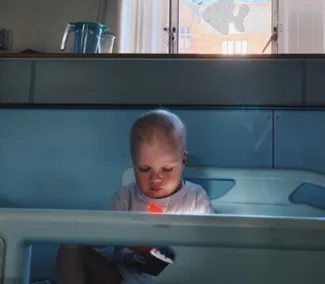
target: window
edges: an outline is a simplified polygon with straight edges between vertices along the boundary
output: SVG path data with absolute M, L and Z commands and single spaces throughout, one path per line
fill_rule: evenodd
M 271 36 L 273 28 L 277 23 L 277 0 L 134 0 L 130 1 L 122 0 L 122 20 L 120 40 L 120 46 L 121 52 L 140 53 L 158 53 L 233 54 L 261 53 Z M 276 44 L 272 44 L 267 48 L 265 53 L 275 52 Z
M 278 0 L 231 0 L 213 0 L 173 0 L 178 2 L 178 7 L 172 7 L 171 12 L 172 22 L 179 26 L 178 49 L 176 47 L 176 52 L 183 53 L 193 53 L 202 54 L 206 53 L 219 54 L 244 54 L 251 53 L 256 54 L 261 53 L 272 33 L 274 10 L 277 6 L 273 4 Z M 268 48 L 265 53 L 271 53 L 273 48 Z M 184 30 L 186 26 L 192 28 L 186 31 Z M 184 34 L 186 34 L 186 40 Z
M 265 49 L 264 53 L 325 53 L 325 0 L 319 0 L 185 0 L 119 0 L 122 4 L 122 15 L 121 33 L 119 37 L 121 52 L 140 53 L 192 53 L 201 54 L 205 53 L 216 54 L 259 54 Z M 274 31 L 278 39 L 267 45 Z
M 191 47 L 191 31 L 190 27 L 180 27 L 179 30 L 179 48 L 180 50 L 185 49 L 190 49 Z
M 221 51 L 222 54 L 247 54 L 247 42 L 246 40 L 242 40 L 232 41 L 228 40 L 230 41 L 224 41 L 222 42 Z

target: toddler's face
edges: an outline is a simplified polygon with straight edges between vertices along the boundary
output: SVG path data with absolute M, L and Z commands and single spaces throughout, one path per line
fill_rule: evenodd
M 137 150 L 136 161 L 134 161 L 135 174 L 137 185 L 143 193 L 152 198 L 162 198 L 171 195 L 176 190 L 180 183 L 181 177 L 185 162 L 186 153 L 181 154 L 178 149 L 174 149 L 168 144 L 161 142 L 157 142 L 153 143 L 144 143 L 140 144 Z

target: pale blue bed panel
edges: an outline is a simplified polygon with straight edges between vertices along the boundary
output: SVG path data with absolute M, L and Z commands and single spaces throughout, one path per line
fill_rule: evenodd
M 325 199 L 324 176 L 316 173 L 303 171 L 287 170 L 261 169 L 236 169 L 214 168 L 198 168 L 186 167 L 184 174 L 185 178 L 200 184 L 207 190 L 214 206 L 220 213 L 246 215 L 291 216 L 324 216 L 324 210 L 319 209 L 319 205 L 325 204 Z M 40 278 L 53 278 L 55 274 L 55 257 L 57 245 L 42 244 L 38 244 L 32 248 L 34 253 L 38 258 L 33 262 L 32 271 L 32 275 L 36 275 Z M 124 172 L 121 183 L 125 185 L 135 180 L 134 179 L 133 169 L 129 169 Z M 198 251 L 192 251 L 195 255 Z
M 236 284 L 241 283 L 286 284 L 290 283 L 301 284 L 324 284 L 325 238 L 325 220 L 320 218 L 288 218 L 252 217 L 221 215 L 199 216 L 171 215 L 152 215 L 136 213 L 97 211 L 47 210 L 27 210 L 1 209 L 0 214 L 0 234 L 5 243 L 4 271 L 3 284 L 23 283 L 27 283 L 26 266 L 26 247 L 29 243 L 38 242 L 71 242 L 99 244 L 132 245 L 171 245 L 176 251 L 177 258 L 175 263 L 159 277 L 158 283 L 180 283 L 197 284 L 200 279 L 207 283 L 219 283 Z
M 247 215 L 290 216 L 325 216 L 325 176 L 321 174 L 308 171 L 284 169 L 237 169 L 193 167 L 186 167 L 184 174 L 184 178 L 202 185 L 209 195 L 214 208 L 219 212 L 224 214 Z M 121 184 L 126 185 L 134 181 L 134 173 L 131 167 L 124 172 Z

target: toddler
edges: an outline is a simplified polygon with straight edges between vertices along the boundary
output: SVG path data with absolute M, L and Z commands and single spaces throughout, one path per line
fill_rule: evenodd
M 180 119 L 174 114 L 165 110 L 158 109 L 150 111 L 142 115 L 134 124 L 131 129 L 130 148 L 136 182 L 125 187 L 114 196 L 109 205 L 109 210 L 122 211 L 147 211 L 149 204 L 153 203 L 167 213 L 198 214 L 211 214 L 213 210 L 206 193 L 201 186 L 187 181 L 182 180 L 182 173 L 185 166 L 187 154 L 186 149 L 186 133 L 184 125 Z M 62 245 L 59 250 L 58 261 L 58 284 L 100 284 L 104 283 L 121 284 L 144 284 L 151 283 L 155 277 L 148 274 L 143 273 L 122 263 L 126 256 L 136 259 L 137 252 L 129 248 L 116 248 L 114 260 L 110 260 L 91 247 Z

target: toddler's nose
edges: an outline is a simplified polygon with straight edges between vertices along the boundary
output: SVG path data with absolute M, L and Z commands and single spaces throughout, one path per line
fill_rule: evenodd
M 150 177 L 150 182 L 154 184 L 156 183 L 160 183 L 161 181 L 161 176 L 160 174 L 156 172 L 152 172 L 151 176 Z

